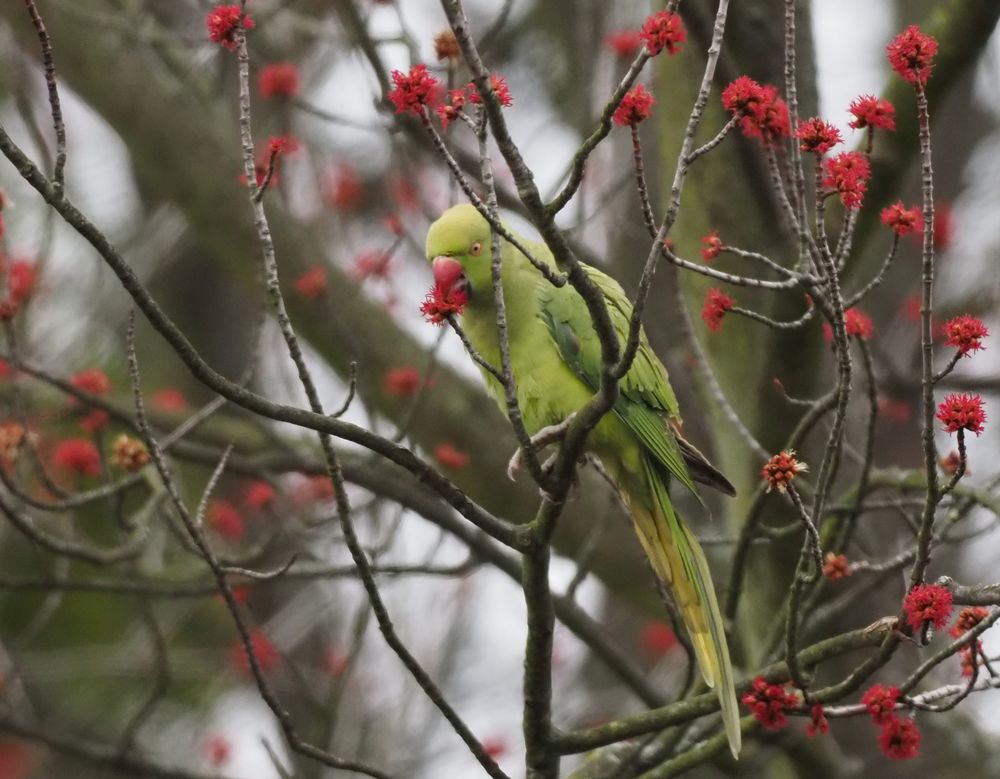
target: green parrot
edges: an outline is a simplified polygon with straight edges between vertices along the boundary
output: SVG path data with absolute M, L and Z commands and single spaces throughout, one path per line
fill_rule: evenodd
M 692 641 L 705 682 L 717 691 L 731 751 L 737 758 L 741 747 L 740 719 L 724 626 L 706 559 L 695 537 L 673 508 L 668 488 L 674 479 L 697 496 L 694 480 L 733 495 L 733 486 L 680 433 L 679 408 L 665 369 L 643 335 L 634 361 L 620 383 L 620 399 L 589 435 L 586 450 L 598 458 L 615 482 L 631 514 L 635 530 L 655 572 L 670 589 Z M 502 276 L 512 370 L 525 426 L 536 442 L 551 442 L 565 426 L 564 422 L 588 402 L 600 385 L 601 348 L 584 301 L 569 284 L 558 289 L 549 283 L 517 248 L 502 240 Z M 459 322 L 473 347 L 493 366 L 501 366 L 491 271 L 491 227 L 471 204 L 452 206 L 429 228 L 425 248 L 440 295 L 467 299 Z M 599 270 L 584 266 L 591 279 L 601 290 L 622 345 L 626 340 L 632 307 L 620 284 Z M 554 257 L 544 244 L 523 241 L 534 257 L 555 267 Z M 482 371 L 489 389 L 506 411 L 505 393 L 499 381 L 486 370 Z

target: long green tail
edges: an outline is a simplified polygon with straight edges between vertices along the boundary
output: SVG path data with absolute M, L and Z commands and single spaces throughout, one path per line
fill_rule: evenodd
M 643 466 L 653 505 L 650 509 L 630 498 L 630 507 L 638 536 L 656 572 L 670 589 L 689 633 L 704 680 L 709 687 L 715 688 L 720 702 L 723 721 L 733 756 L 738 758 L 741 747 L 740 715 L 736 698 L 733 674 L 722 618 L 706 558 L 696 539 L 674 510 L 660 467 L 644 455 Z

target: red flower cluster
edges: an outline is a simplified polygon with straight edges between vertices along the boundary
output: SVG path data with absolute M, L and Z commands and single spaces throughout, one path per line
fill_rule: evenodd
M 206 25 L 210 40 L 232 51 L 236 49 L 236 33 L 240 26 L 245 30 L 252 30 L 256 24 L 249 15 L 242 13 L 239 4 L 217 6 L 210 11 L 206 17 Z
M 174 388 L 163 388 L 153 393 L 150 400 L 152 405 L 160 411 L 169 412 L 178 412 L 187 410 L 188 406 L 187 398 L 178 390 Z
M 687 40 L 686 30 L 679 15 L 666 11 L 660 11 L 647 18 L 643 24 L 639 35 L 650 55 L 654 56 L 665 50 L 671 55 L 676 54 L 680 49 L 680 45 Z
M 383 250 L 369 250 L 358 255 L 353 262 L 352 276 L 360 282 L 370 278 L 375 278 L 383 280 L 388 279 L 393 270 L 391 253 Z
M 339 210 L 352 210 L 360 205 L 364 198 L 364 184 L 354 169 L 344 163 L 337 166 L 328 173 L 323 184 L 323 199 L 328 205 Z
M 122 433 L 117 436 L 112 444 L 111 460 L 116 465 L 127 472 L 134 473 L 149 463 L 151 458 L 149 451 L 143 442 L 126 434 Z
M 99 476 L 102 470 L 100 453 L 91 441 L 80 438 L 71 438 L 59 442 L 53 451 L 51 459 L 54 466 L 64 471 L 75 473 L 82 476 Z
M 971 677 L 978 667 L 977 657 L 981 655 L 982 649 L 982 640 L 976 640 L 974 648 L 969 646 L 961 647 L 960 652 L 961 675 L 965 678 Z
M 769 684 L 762 676 L 754 679 L 751 691 L 744 694 L 741 700 L 765 729 L 776 730 L 783 728 L 788 724 L 785 710 L 798 705 L 799 701 L 797 694 L 787 691 L 783 685 Z
M 96 447 L 91 441 L 81 438 L 73 438 L 60 441 L 54 449 L 51 458 L 52 463 L 56 468 L 84 476 L 98 476 L 101 472 L 101 457 Z
M 822 184 L 836 190 L 840 195 L 841 201 L 846 208 L 855 209 L 860 207 L 870 176 L 870 167 L 867 157 L 860 152 L 853 151 L 842 153 L 826 161 L 825 166 L 827 175 Z
M 745 76 L 741 76 L 729 84 L 722 94 L 724 108 L 740 118 L 741 129 L 745 136 L 759 139 L 766 146 L 774 145 L 779 139 L 790 136 L 790 121 L 786 103 L 778 95 L 777 89 L 771 85 L 762 86 L 755 81 Z
M 209 764 L 214 768 L 220 768 L 230 761 L 232 753 L 232 744 L 226 737 L 217 734 L 209 737 L 204 746 L 204 750 L 205 756 Z
M 102 370 L 94 368 L 81 371 L 75 374 L 70 378 L 69 382 L 74 388 L 91 395 L 100 396 L 105 395 L 111 391 L 112 386 L 110 380 Z
M 37 279 L 37 269 L 33 262 L 21 259 L 13 261 L 5 267 L 0 257 L 0 272 L 6 270 L 6 298 L 0 301 L 0 319 L 9 320 L 13 318 L 21 307 L 34 293 Z
M 490 84 L 501 106 L 506 107 L 512 106 L 513 100 L 509 88 L 504 77 L 496 74 L 490 74 Z M 469 82 L 466 88 L 469 94 L 469 100 L 474 104 L 480 104 L 482 99 L 479 91 L 474 82 Z
M 875 684 L 864 693 L 860 702 L 868 709 L 873 721 L 877 724 L 882 724 L 895 717 L 896 704 L 901 693 L 897 687 L 885 687 L 880 684 Z
M 845 321 L 845 330 L 848 336 L 854 336 L 864 340 L 870 339 L 874 332 L 874 325 L 872 319 L 858 308 L 851 308 L 844 311 Z M 833 333 L 831 325 L 827 322 L 823 322 L 823 332 L 824 338 L 827 343 L 833 343 Z
M 276 668 L 281 659 L 279 651 L 266 635 L 259 629 L 253 629 L 250 634 L 250 646 L 258 665 L 262 671 L 267 672 Z M 230 658 L 235 669 L 245 676 L 250 676 L 250 665 L 242 642 L 238 640 L 230 648 Z
M 895 713 L 896 705 L 901 693 L 897 687 L 885 687 L 880 684 L 875 684 L 864 693 L 861 700 L 868 710 L 873 720 L 880 728 L 879 744 L 884 754 L 895 759 L 907 759 L 916 755 L 920 739 L 920 733 L 912 719 L 901 719 Z
M 435 110 L 440 120 L 443 130 L 447 130 L 450 123 L 458 118 L 461 111 L 465 103 L 466 97 L 464 89 L 454 89 L 448 91 L 448 103 L 437 106 Z
M 933 245 L 936 250 L 944 251 L 950 248 L 954 235 L 955 230 L 953 213 L 951 207 L 946 203 L 938 203 L 934 215 L 932 227 L 933 241 Z
M 940 585 L 928 584 L 921 584 L 912 588 L 904 598 L 903 607 L 907 617 L 907 621 L 914 630 L 920 630 L 924 622 L 930 622 L 934 628 L 941 629 L 949 619 L 953 608 L 951 592 Z
M 955 623 L 949 632 L 951 636 L 957 638 L 975 627 L 983 620 L 989 616 L 989 610 L 983 607 L 965 607 L 960 611 Z
M 620 30 L 610 33 L 605 39 L 605 45 L 618 57 L 624 60 L 630 60 L 635 57 L 643 43 L 643 39 L 638 31 L 634 30 Z
M 861 129 L 866 127 L 895 131 L 895 108 L 888 100 L 877 98 L 871 95 L 865 95 L 857 98 L 850 104 L 849 111 L 855 118 L 849 124 L 850 128 Z
M 319 265 L 315 265 L 293 281 L 293 287 L 298 294 L 307 299 L 314 300 L 322 298 L 325 294 L 327 282 L 326 273 L 323 267 Z
M 252 509 L 257 510 L 261 510 L 273 504 L 276 494 L 274 488 L 267 482 L 258 480 L 250 483 L 246 489 L 243 499 L 245 504 Z
M 942 455 L 939 459 L 938 465 L 946 476 L 953 476 L 956 474 L 961 463 L 961 457 L 957 451 L 953 450 L 946 455 Z M 964 474 L 971 477 L 971 470 L 966 462 Z
M 299 94 L 300 88 L 299 70 L 295 64 L 288 62 L 270 64 L 262 68 L 258 76 L 258 91 L 262 99 L 281 98 L 293 98 Z
M 796 459 L 794 450 L 784 450 L 770 458 L 761 469 L 761 476 L 768 483 L 767 492 L 776 489 L 782 493 L 786 492 L 787 488 L 798 473 L 809 470 L 807 464 L 800 462 Z
M 885 755 L 893 759 L 904 760 L 918 756 L 921 737 L 920 731 L 913 719 L 893 717 L 881 727 L 879 742 L 880 748 Z
M 881 222 L 892 229 L 899 236 L 905 235 L 917 229 L 921 216 L 920 208 L 916 205 L 907 210 L 901 201 L 897 201 L 896 203 L 883 209 L 880 213 Z
M 983 432 L 986 416 L 981 396 L 977 394 L 960 393 L 952 393 L 947 395 L 939 405 L 936 417 L 944 424 L 944 428 L 949 434 L 964 429 L 979 435 Z
M 822 571 L 823 575 L 829 580 L 834 581 L 848 577 L 852 573 L 849 562 L 846 555 L 830 552 L 825 555 Z
M 933 68 L 933 59 L 939 46 L 934 38 L 922 32 L 918 26 L 911 25 L 890 42 L 887 47 L 888 60 L 893 70 L 907 81 L 924 86 Z
M 660 621 L 649 621 L 643 627 L 641 637 L 643 647 L 648 655 L 654 658 L 659 658 L 664 656 L 677 646 L 677 637 L 670 625 Z
M 717 258 L 722 250 L 723 244 L 716 230 L 712 229 L 708 235 L 703 237 L 701 241 L 704 245 L 701 251 L 701 255 L 707 263 Z
M 710 331 L 716 332 L 721 328 L 724 315 L 733 308 L 735 301 L 729 296 L 715 288 L 709 288 L 704 301 L 701 316 Z
M 800 150 L 822 155 L 834 146 L 842 142 L 840 131 L 835 126 L 817 117 L 806 120 L 799 125 L 796 135 L 800 142 Z
M 815 703 L 810 710 L 811 721 L 806 730 L 807 736 L 812 737 L 818 734 L 826 734 L 829 730 L 829 724 L 825 715 L 824 706 L 820 703 Z
M 467 292 L 462 289 L 448 289 L 440 285 L 436 284 L 427 294 L 424 301 L 421 305 L 420 310 L 429 323 L 440 325 L 446 321 L 447 317 L 453 314 L 461 314 L 468 300 Z
M 391 76 L 394 86 L 387 95 L 396 107 L 396 113 L 410 112 L 421 117 L 425 106 L 431 106 L 437 101 L 441 86 L 439 81 L 429 73 L 425 64 L 417 64 L 406 74 L 398 70 L 393 70 Z
M 946 338 L 945 345 L 959 349 L 960 355 L 967 355 L 972 352 L 984 349 L 981 340 L 989 335 L 989 331 L 981 320 L 968 314 L 964 314 L 947 321 L 943 327 L 944 334 Z
M 637 124 L 651 115 L 651 108 L 655 101 L 653 95 L 647 91 L 643 84 L 638 84 L 624 96 L 621 102 L 614 112 L 612 118 L 614 123 L 620 126 L 625 126 Z
M 471 460 L 470 455 L 458 449 L 450 443 L 446 442 L 438 445 L 434 451 L 434 458 L 443 466 L 450 469 L 460 469 L 466 467 Z
M 219 499 L 214 499 L 209 502 L 206 513 L 206 518 L 211 529 L 220 537 L 231 542 L 239 542 L 244 538 L 245 528 L 242 516 L 233 504 L 227 501 Z
M 508 750 L 507 740 L 500 736 L 494 736 L 483 739 L 482 744 L 484 752 L 493 760 L 497 760 L 505 755 Z
M 389 368 L 385 373 L 383 379 L 383 389 L 386 394 L 393 397 L 408 397 L 417 393 L 421 383 L 421 377 L 419 372 L 415 367 L 406 366 Z

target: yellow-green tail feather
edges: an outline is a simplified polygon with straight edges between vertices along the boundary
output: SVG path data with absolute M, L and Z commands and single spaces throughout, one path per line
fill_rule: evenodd
M 644 471 L 653 505 L 647 508 L 629 497 L 630 507 L 638 536 L 656 572 L 669 587 L 689 633 L 701 671 L 707 685 L 716 689 L 721 707 L 723 721 L 732 754 L 737 758 L 741 748 L 740 715 L 736 698 L 733 673 L 723 623 L 707 561 L 696 539 L 674 510 L 660 468 L 644 456 Z

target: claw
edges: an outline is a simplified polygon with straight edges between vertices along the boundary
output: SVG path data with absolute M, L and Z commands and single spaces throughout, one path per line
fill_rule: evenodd
M 559 423 L 544 427 L 530 438 L 531 447 L 536 452 L 548 445 L 562 439 L 575 416 L 575 412 Z M 518 448 L 510 458 L 507 469 L 507 476 L 511 481 L 515 481 L 517 474 L 523 466 L 523 460 L 524 454 L 522 449 Z M 543 471 L 551 468 L 555 458 L 550 457 L 543 466 Z
M 516 481 L 517 474 L 521 469 L 523 465 L 523 451 L 521 448 L 517 448 L 509 460 L 507 468 L 507 476 L 509 480 Z

